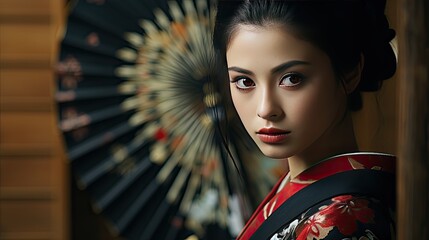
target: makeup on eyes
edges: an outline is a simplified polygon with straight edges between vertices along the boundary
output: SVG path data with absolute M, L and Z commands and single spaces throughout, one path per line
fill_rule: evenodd
M 284 74 L 278 79 L 278 83 L 279 87 L 281 87 L 285 88 L 292 89 L 299 87 L 302 83 L 304 83 L 307 77 L 302 74 L 298 72 L 289 72 L 285 74 Z M 256 83 L 253 80 L 253 79 L 247 76 L 238 75 L 233 77 L 229 80 L 231 82 L 229 83 L 234 83 L 237 89 L 240 90 L 244 91 L 249 90 L 255 87 L 256 87 Z

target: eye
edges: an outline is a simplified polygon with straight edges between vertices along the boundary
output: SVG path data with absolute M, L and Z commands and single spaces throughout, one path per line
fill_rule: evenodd
M 246 77 L 237 77 L 231 82 L 235 83 L 236 87 L 241 90 L 245 90 L 256 87 L 255 86 L 255 83 L 250 79 Z
M 300 84 L 304 81 L 304 77 L 302 74 L 296 73 L 289 73 L 282 76 L 280 84 L 281 86 L 290 87 L 294 87 Z

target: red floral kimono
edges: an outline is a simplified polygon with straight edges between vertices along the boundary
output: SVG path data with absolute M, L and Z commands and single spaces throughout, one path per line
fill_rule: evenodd
M 340 195 L 324 201 L 314 206 L 302 213 L 300 217 L 292 221 L 287 223 L 273 235 L 270 239 L 274 240 L 287 239 L 306 240 L 321 239 L 359 240 L 374 239 L 395 239 L 394 216 L 393 217 L 394 210 L 387 206 L 393 206 L 394 199 L 388 204 L 367 196 L 351 195 Z M 395 157 L 391 155 L 372 153 L 353 153 L 349 154 L 340 155 L 327 159 L 308 169 L 300 174 L 295 178 L 290 180 L 288 174 L 281 178 L 272 190 L 259 206 L 246 225 L 237 239 L 242 240 L 248 240 L 267 218 L 284 202 L 298 191 L 319 180 L 341 172 L 357 170 L 358 169 L 370 169 L 395 173 Z

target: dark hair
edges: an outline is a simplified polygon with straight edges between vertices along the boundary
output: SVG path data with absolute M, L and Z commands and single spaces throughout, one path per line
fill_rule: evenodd
M 248 0 L 244 1 L 230 0 L 219 0 L 214 33 L 214 46 L 222 61 L 226 60 L 225 56 L 228 44 L 235 31 L 238 24 L 248 24 L 260 26 L 268 26 L 272 24 L 282 25 L 298 37 L 310 42 L 325 52 L 329 57 L 335 72 L 340 79 L 356 67 L 360 60 L 362 53 L 364 57 L 364 64 L 361 81 L 355 91 L 349 98 L 349 108 L 356 111 L 362 107 L 360 91 L 375 91 L 380 89 L 383 80 L 390 78 L 396 72 L 396 59 L 393 51 L 389 43 L 395 36 L 394 30 L 390 29 L 387 19 L 384 13 L 385 7 L 385 0 L 267 0 Z

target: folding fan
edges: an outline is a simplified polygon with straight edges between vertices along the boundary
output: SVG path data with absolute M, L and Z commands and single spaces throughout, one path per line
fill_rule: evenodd
M 229 239 L 237 235 L 253 206 L 251 201 L 258 202 L 272 183 L 270 178 L 261 171 L 258 164 L 263 159 L 255 147 L 245 140 L 247 136 L 238 125 L 229 124 L 217 81 L 211 38 L 216 2 L 208 0 L 189 0 L 177 1 L 155 0 L 80 0 L 71 3 L 64 37 L 62 41 L 58 67 L 57 98 L 61 130 L 63 134 L 72 173 L 81 189 L 88 192 L 94 209 L 108 221 L 113 234 L 128 239 L 183 239 L 191 233 L 202 239 Z M 226 141 L 219 133 L 219 126 L 225 124 L 232 137 Z M 251 191 L 246 189 L 247 184 L 253 184 Z

